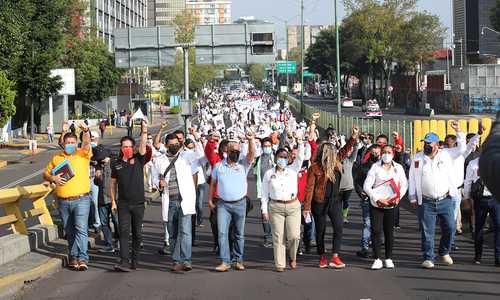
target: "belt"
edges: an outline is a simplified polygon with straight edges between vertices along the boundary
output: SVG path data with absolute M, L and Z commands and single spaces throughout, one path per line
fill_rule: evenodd
M 290 204 L 298 200 L 297 199 L 296 197 L 295 199 L 289 200 L 284 200 L 270 199 L 271 201 L 283 204 Z
M 234 204 L 242 201 L 246 199 L 246 195 L 245 197 L 243 197 L 240 199 L 232 201 L 227 201 L 220 198 L 219 197 L 220 201 L 222 201 L 224 203 L 230 204 Z
M 449 193 L 446 193 L 446 194 L 440 197 L 436 198 L 431 198 L 426 196 L 422 196 L 422 200 L 424 201 L 431 202 L 439 202 L 449 197 Z
M 77 195 L 79 196 L 69 197 L 64 198 L 62 197 L 57 197 L 59 200 L 64 201 L 72 201 L 77 200 L 81 198 L 89 195 L 91 193 L 84 193 L 86 194 Z

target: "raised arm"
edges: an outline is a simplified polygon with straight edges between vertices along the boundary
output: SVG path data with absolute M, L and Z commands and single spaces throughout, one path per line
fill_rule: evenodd
M 82 140 L 82 144 L 81 148 L 86 152 L 92 151 L 91 150 L 90 137 L 90 133 L 89 129 L 85 124 L 84 122 L 80 122 L 79 126 L 82 131 L 83 131 Z
M 146 155 L 147 149 L 146 150 L 147 140 L 147 131 L 148 127 L 146 121 L 142 120 L 141 123 L 141 133 L 140 137 L 139 154 L 143 156 Z
M 255 158 L 255 150 L 254 137 L 253 133 L 249 132 L 246 135 L 246 137 L 248 141 L 248 152 L 246 158 L 249 165 L 251 165 L 253 162 Z
M 339 162 L 343 160 L 347 157 L 348 152 L 352 149 L 357 140 L 359 132 L 359 129 L 356 125 L 352 127 L 352 133 L 351 138 L 347 141 L 346 145 L 339 150 L 337 156 L 337 161 L 339 161 Z
M 156 150 L 160 150 L 161 140 L 161 136 L 163 132 L 163 130 L 167 127 L 167 123 L 166 121 L 162 121 L 160 126 L 159 130 L 155 136 L 154 140 L 154 144 L 153 144 L 156 149 Z

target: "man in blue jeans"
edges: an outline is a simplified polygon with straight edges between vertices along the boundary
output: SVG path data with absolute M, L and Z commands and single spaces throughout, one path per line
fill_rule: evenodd
M 78 140 L 76 135 L 72 132 L 68 132 L 69 128 L 68 124 L 63 124 L 62 143 L 64 150 L 54 156 L 49 163 L 43 176 L 45 180 L 56 184 L 55 194 L 59 204 L 59 208 L 65 231 L 68 242 L 68 252 L 69 268 L 81 271 L 87 271 L 89 258 L 87 251 L 88 249 L 88 220 L 91 200 L 90 193 L 89 167 L 92 155 L 92 151 L 90 143 L 90 135 L 87 126 L 82 123 L 80 127 L 83 132 L 82 137 L 82 143 L 80 148 L 77 147 Z
M 453 181 L 453 160 L 462 155 L 467 149 L 465 141 L 465 134 L 461 132 L 457 122 L 452 122 L 452 128 L 457 132 L 457 147 L 451 149 L 439 150 L 439 137 L 434 133 L 428 133 L 424 139 L 424 147 L 423 151 L 416 154 L 410 166 L 409 179 L 409 199 L 413 208 L 418 208 L 418 213 L 421 229 L 422 248 L 424 261 L 421 267 L 429 269 L 434 268 L 435 253 L 434 252 L 434 243 L 436 219 L 440 218 L 441 233 L 441 237 L 439 249 L 439 255 L 443 264 L 448 265 L 452 265 L 453 261 L 449 254 L 451 247 L 453 234 L 455 230 L 455 221 L 454 217 L 455 207 L 452 198 L 457 197 L 459 192 Z
M 193 163 L 186 157 L 190 154 L 185 151 L 180 151 L 182 145 L 175 134 L 170 134 L 166 136 L 165 144 L 167 153 L 156 158 L 152 169 L 153 183 L 162 194 L 162 212 L 169 235 L 169 242 L 174 263 L 171 269 L 172 272 L 188 271 L 192 271 L 192 217 L 196 212 L 195 204 L 196 202 L 196 192 L 195 183 L 197 180 L 197 164 Z
M 225 272 L 229 270 L 232 264 L 234 269 L 239 270 L 244 270 L 243 260 L 244 250 L 244 231 L 246 211 L 247 177 L 250 167 L 253 162 L 255 153 L 254 134 L 249 132 L 245 135 L 248 142 L 248 152 L 246 157 L 240 159 L 240 144 L 236 141 L 230 141 L 228 145 L 228 157 L 215 165 L 212 175 L 212 180 L 210 184 L 209 201 L 209 206 L 211 210 L 216 209 L 213 199 L 216 183 L 218 192 L 219 198 L 217 202 L 217 215 L 219 247 L 221 264 L 217 266 L 215 270 L 219 272 Z M 230 252 L 228 233 L 231 221 L 233 221 L 235 226 L 235 243 L 232 256 Z

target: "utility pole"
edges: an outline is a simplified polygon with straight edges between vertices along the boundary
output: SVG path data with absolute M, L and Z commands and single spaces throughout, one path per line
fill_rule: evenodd
M 334 7 L 335 21 L 336 43 L 336 62 L 337 84 L 337 91 L 338 113 L 338 117 L 341 117 L 341 88 L 340 86 L 341 82 L 340 77 L 341 79 L 340 70 L 340 57 L 339 36 L 338 17 L 337 4 L 337 0 L 334 0 Z
M 189 105 L 191 105 L 189 98 L 189 46 L 185 46 L 187 47 L 183 47 L 184 61 L 184 101 L 189 103 Z M 188 114 L 184 114 L 184 132 L 187 133 L 187 121 L 189 117 L 189 115 Z M 189 112 L 191 111 L 191 107 L 190 106 Z
M 301 51 L 301 92 L 300 96 L 301 110 L 301 114 L 303 117 L 304 111 L 304 105 L 303 101 L 304 95 L 304 0 L 301 0 Z
M 286 93 L 287 97 L 289 94 L 289 90 L 288 92 L 289 86 L 289 75 L 288 68 L 289 54 L 288 35 L 288 21 L 285 21 L 285 32 L 286 38 L 285 36 L 286 50 L 286 54 L 285 58 L 286 64 L 286 84 L 287 86 Z

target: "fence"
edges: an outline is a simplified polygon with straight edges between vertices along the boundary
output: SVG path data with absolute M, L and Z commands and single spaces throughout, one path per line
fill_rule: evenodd
M 370 133 L 376 136 L 380 134 L 384 134 L 390 137 L 393 132 L 398 132 L 402 137 L 405 149 L 411 150 L 412 155 L 423 149 L 422 139 L 428 132 L 435 132 L 443 141 L 447 134 L 455 134 L 455 132 L 451 127 L 452 120 L 440 120 L 436 119 L 422 120 L 405 120 L 403 115 L 401 120 L 387 120 L 367 119 L 360 117 L 353 117 L 345 116 L 339 117 L 334 113 L 319 110 L 319 109 L 310 105 L 304 104 L 304 115 L 306 118 L 317 112 L 322 113 L 318 121 L 319 127 L 326 128 L 331 124 L 336 128 L 339 133 L 348 135 L 354 123 L 359 126 L 361 131 L 365 133 Z M 468 133 L 477 133 L 479 126 L 479 120 L 475 119 L 465 120 L 458 120 L 461 130 Z M 485 129 L 482 136 L 481 141 L 485 140 L 491 130 L 492 120 L 489 118 L 482 118 L 481 122 Z M 296 111 L 300 111 L 300 101 L 292 97 L 288 97 L 288 102 Z
M 42 184 L 37 185 L 25 186 L 26 187 L 19 186 L 15 188 L 5 189 L 0 189 L 0 207 L 2 207 L 5 213 L 5 216 L 0 216 L 0 226 L 10 224 L 13 232 L 26 235 L 28 232 L 27 219 L 37 217 L 40 224 L 47 225 L 53 225 L 53 221 L 47 206 L 45 198 L 52 192 L 53 188 Z M 32 202 L 32 209 L 30 204 L 29 210 L 23 211 L 20 204 L 22 200 L 26 200 Z

